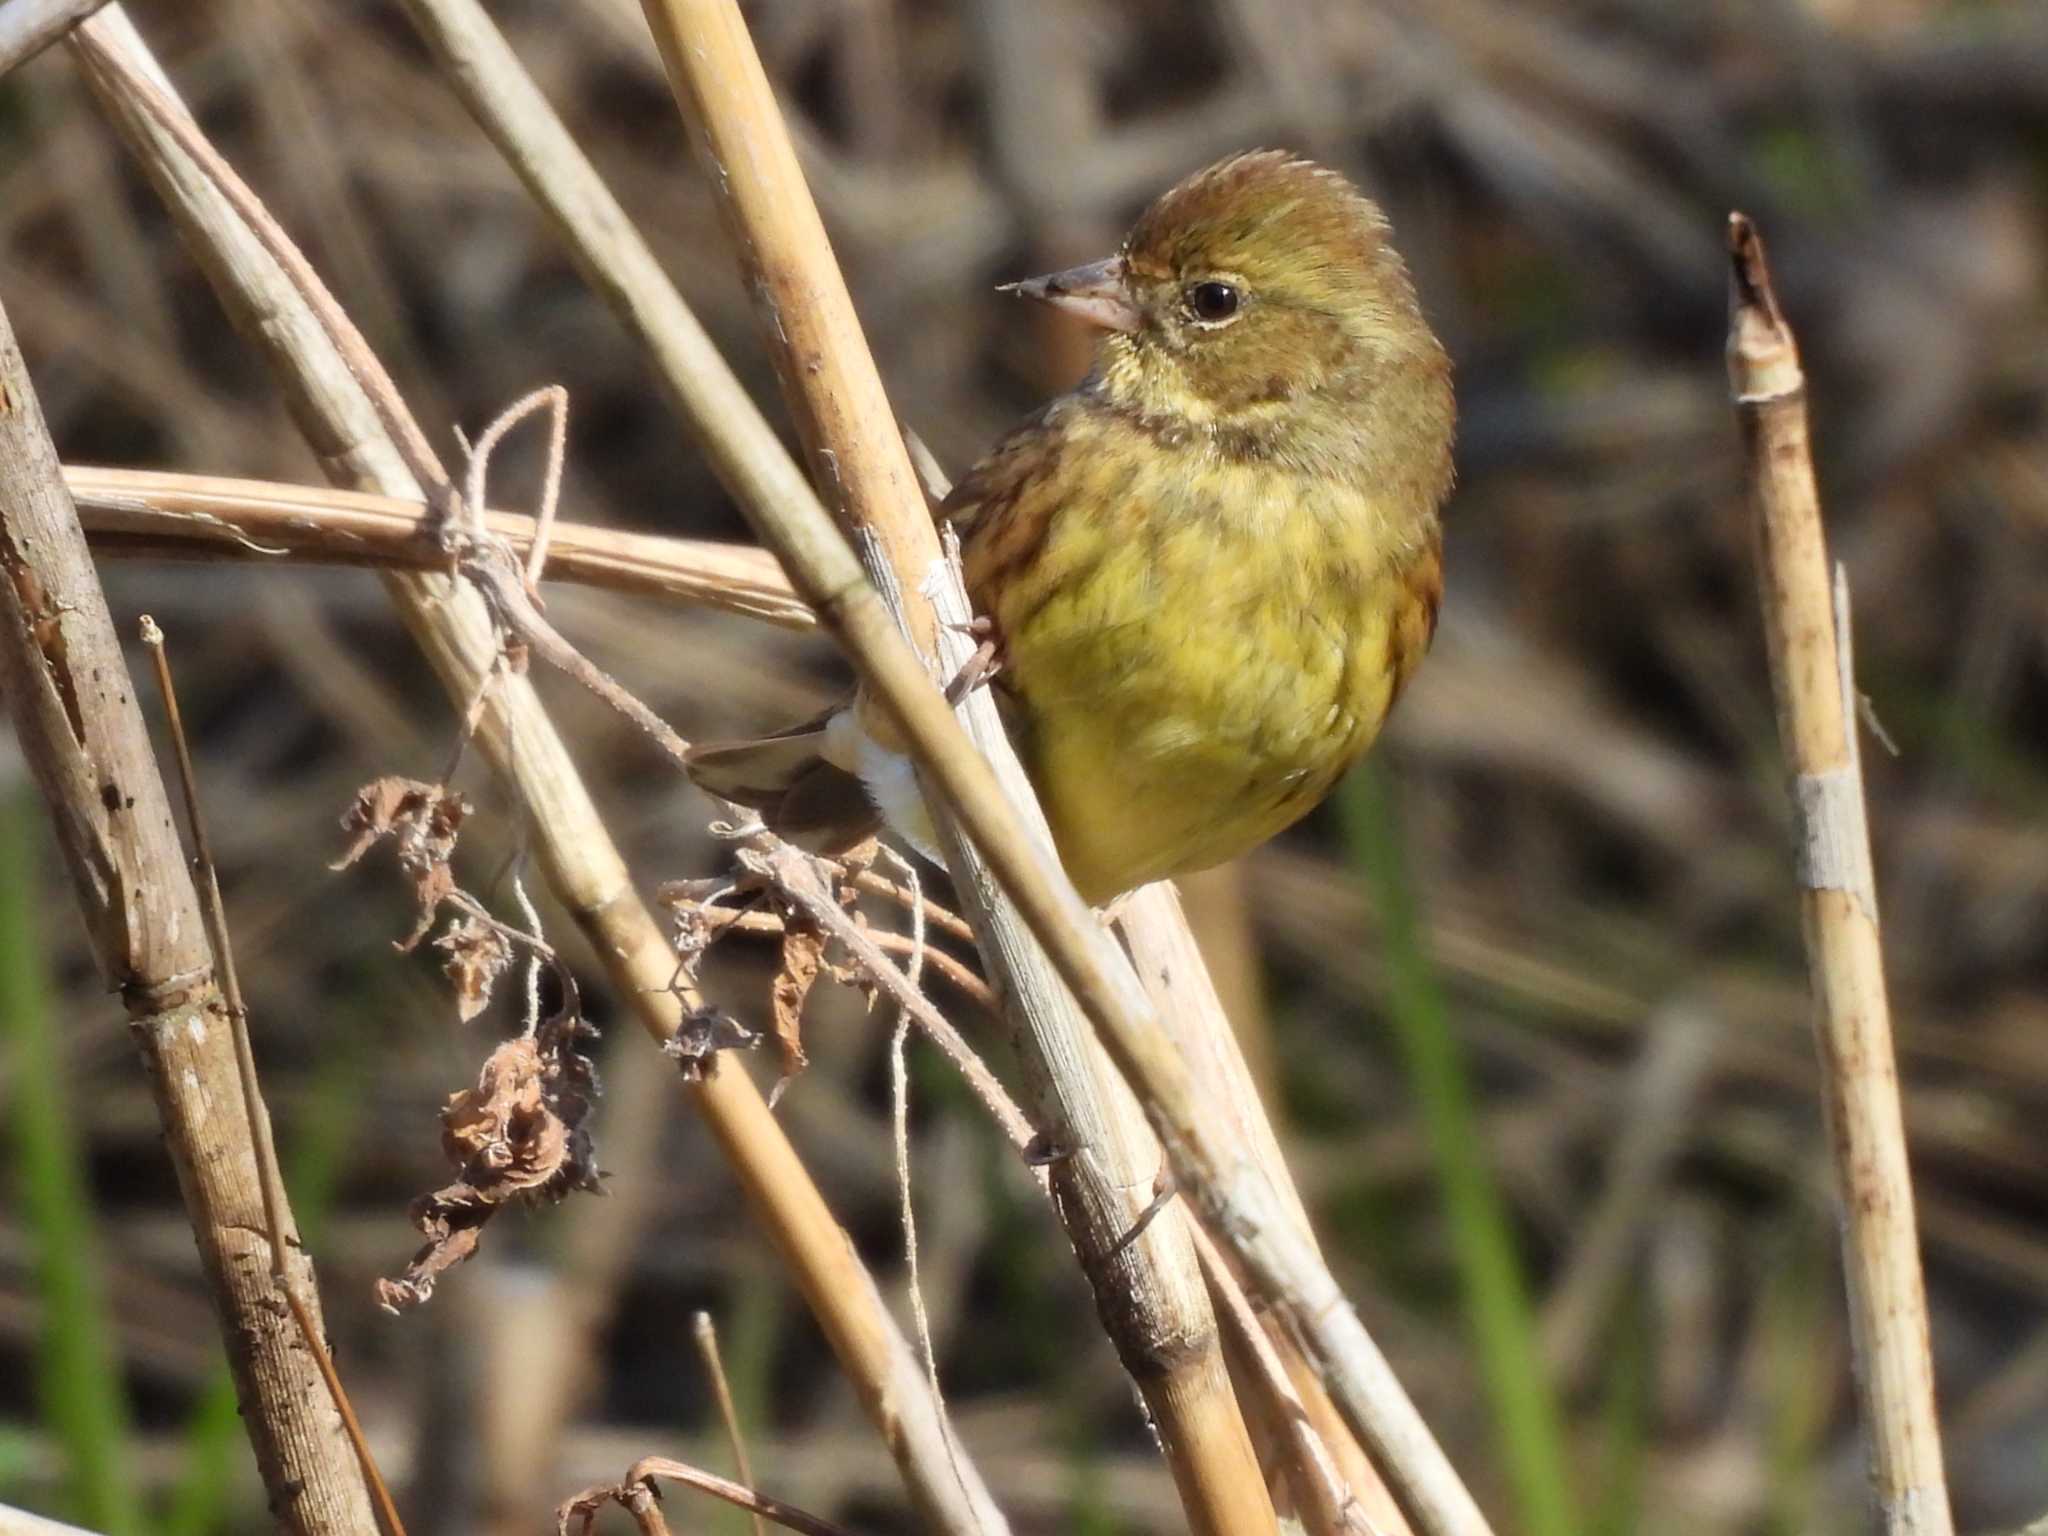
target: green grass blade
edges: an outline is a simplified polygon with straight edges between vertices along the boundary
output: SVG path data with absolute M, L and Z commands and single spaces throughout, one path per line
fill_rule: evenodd
M 242 1440 L 241 1422 L 234 1384 L 224 1359 L 216 1363 L 197 1402 L 185 1419 L 183 1465 L 158 1528 L 158 1536 L 201 1536 L 227 1529 L 228 1514 L 242 1460 L 238 1453 Z
M 1634 1536 L 1642 1527 L 1643 1487 L 1650 1430 L 1650 1345 L 1647 1306 L 1639 1288 L 1630 1290 L 1610 1332 L 1601 1424 L 1603 1446 L 1600 1491 L 1590 1528 L 1592 1536 Z
M 129 1536 L 141 1529 L 141 1509 L 128 1454 L 129 1408 L 101 1272 L 82 1142 L 72 1117 L 63 1055 L 46 995 L 45 953 L 35 929 L 42 813 L 35 797 L 19 789 L 0 805 L 0 1034 L 9 1049 L 12 1092 L 8 1113 L 16 1156 L 15 1185 L 36 1255 L 36 1285 L 43 1315 L 38 1342 L 37 1410 L 64 1454 L 68 1516 L 112 1536 Z
M 1461 1049 L 1449 1024 L 1444 996 L 1423 944 L 1417 900 L 1408 875 L 1391 794 L 1378 767 L 1370 764 L 1348 776 L 1338 800 L 1350 854 L 1380 915 L 1381 940 L 1389 982 L 1388 1012 L 1409 1084 L 1423 1118 L 1443 1194 L 1469 1331 L 1496 1426 L 1500 1448 L 1528 1536 L 1575 1536 L 1579 1533 L 1559 1411 L 1541 1358 L 1514 1235 L 1486 1158 Z

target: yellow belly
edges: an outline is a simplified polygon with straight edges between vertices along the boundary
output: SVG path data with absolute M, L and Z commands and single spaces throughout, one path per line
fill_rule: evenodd
M 1031 560 L 975 594 L 1004 637 L 1005 673 L 1022 750 L 1047 811 L 1063 861 L 1083 896 L 1097 903 L 1144 882 L 1220 863 L 1269 838 L 1310 810 L 1369 744 L 1427 639 L 1435 600 L 1412 579 L 1419 559 L 1434 562 L 1434 551 L 1377 548 L 1378 523 L 1369 504 L 1335 505 L 1329 492 L 1298 493 L 1292 478 L 1248 469 L 1224 519 L 1184 503 L 1129 507 L 1122 516 L 1058 512 Z

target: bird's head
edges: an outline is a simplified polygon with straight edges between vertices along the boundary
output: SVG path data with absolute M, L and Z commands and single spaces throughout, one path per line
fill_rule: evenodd
M 1012 291 L 1056 306 L 1105 331 L 1092 384 L 1118 405 L 1142 415 L 1279 443 L 1302 430 L 1341 431 L 1349 409 L 1390 391 L 1400 398 L 1379 400 L 1448 446 L 1451 414 L 1448 361 L 1425 319 L 1381 211 L 1338 173 L 1284 152 L 1260 151 L 1232 156 L 1186 179 L 1144 210 L 1115 257 L 1010 286 Z

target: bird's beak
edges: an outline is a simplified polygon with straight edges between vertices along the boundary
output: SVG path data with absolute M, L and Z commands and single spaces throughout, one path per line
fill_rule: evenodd
M 1142 317 L 1127 293 L 1125 261 L 1120 256 L 1001 286 L 998 291 L 1014 293 L 1052 305 L 1097 328 L 1128 333 L 1137 330 Z

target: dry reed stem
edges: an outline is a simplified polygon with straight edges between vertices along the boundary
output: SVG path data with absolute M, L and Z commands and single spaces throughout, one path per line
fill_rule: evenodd
M 1368 1465 L 1363 1483 L 1353 1483 L 1331 1445 L 1350 1443 L 1341 1435 L 1333 1442 L 1323 1428 L 1330 1408 L 1318 1416 L 1296 1388 L 1280 1341 L 1271 1339 L 1214 1241 L 1196 1224 L 1189 1229 L 1202 1271 L 1233 1348 L 1244 1356 L 1243 1374 L 1260 1422 L 1268 1424 L 1284 1458 L 1281 1470 L 1309 1536 L 1395 1536 L 1409 1528 Z M 960 1070 L 1014 1148 L 1031 1163 L 1040 1187 L 1057 1195 L 1044 1160 L 1032 1158 L 1037 1138 L 998 1082 L 916 990 L 917 974 L 903 975 L 877 953 L 881 936 L 863 934 L 816 877 L 816 861 L 767 839 L 765 872 L 848 950 L 867 975 L 921 1025 Z M 766 917 L 779 929 L 773 914 L 736 914 L 734 926 L 758 926 L 748 919 Z M 920 951 L 918 959 L 936 959 L 937 951 Z
M 1400 1536 L 1410 1528 L 1336 1416 L 1311 1375 L 1302 1390 L 1285 1340 L 1271 1337 L 1212 1239 L 1196 1225 L 1189 1232 L 1219 1317 L 1227 1323 L 1226 1341 L 1233 1351 L 1232 1376 L 1243 1376 L 1257 1419 L 1281 1451 L 1281 1471 L 1310 1536 Z M 1029 1125 L 987 1069 L 917 989 L 917 974 L 903 975 L 876 951 L 891 948 L 912 948 L 916 962 L 955 962 L 905 936 L 860 930 L 817 877 L 818 862 L 769 838 L 752 849 L 764 874 L 850 952 L 856 962 L 950 1058 L 1019 1154 L 1030 1160 L 1036 1142 Z M 781 932 L 784 921 L 771 912 L 708 912 L 718 931 Z M 1054 1194 L 1053 1182 L 1042 1160 L 1036 1160 L 1037 1183 Z M 889 886 L 891 895 L 909 898 L 913 893 Z M 1340 1446 L 1349 1450 L 1359 1466 L 1337 1453 Z M 994 1009 L 996 1000 L 983 994 L 984 1005 Z M 1170 886 L 1154 888 L 1171 900 Z
M 96 1536 L 92 1532 L 6 1505 L 0 1505 L 0 1536 Z
M 1397 1536 L 1409 1528 L 1368 1463 L 1360 1480 L 1332 1448 L 1352 1445 L 1338 1420 L 1334 1438 L 1327 1425 L 1334 1416 L 1325 1398 L 1319 1413 L 1294 1381 L 1284 1341 L 1270 1337 L 1213 1240 L 1196 1225 L 1190 1234 L 1219 1317 L 1228 1323 L 1227 1341 L 1244 1359 L 1243 1374 L 1259 1421 L 1267 1426 L 1283 1457 L 1281 1469 L 1309 1536 Z M 877 951 L 893 947 L 913 948 L 916 962 L 935 962 L 946 957 L 903 936 L 859 930 L 818 878 L 818 862 L 772 839 L 761 839 L 748 850 L 755 867 L 849 951 L 858 966 L 919 1025 L 963 1074 L 993 1120 L 1019 1154 L 1030 1160 L 1036 1143 L 1031 1128 L 995 1078 L 917 989 L 918 975 L 900 972 Z M 781 932 L 784 922 L 773 913 L 712 911 L 706 915 L 722 931 Z M 1054 1193 L 1048 1169 L 1038 1159 L 1033 1170 L 1042 1189 Z M 912 895 L 892 887 L 892 895 Z
M 1846 590 L 1831 582 L 1811 451 L 1805 382 L 1796 345 L 1773 291 L 1761 239 L 1746 216 L 1731 214 L 1728 371 L 1747 461 L 1751 502 L 1757 518 L 1760 588 L 1780 732 L 1795 799 L 1799 885 L 1825 1110 L 1843 1215 L 1844 1262 L 1858 1390 L 1868 1436 L 1875 1495 L 1888 1536 L 1947 1536 L 1953 1530 L 1941 1452 L 1926 1307 L 1888 1004 L 1856 733 L 1855 691 L 1848 650 Z
M 977 849 L 1141 1098 L 1182 1189 L 1194 1197 L 1258 1286 L 1299 1332 L 1348 1421 L 1380 1461 L 1404 1508 L 1426 1536 L 1477 1536 L 1489 1527 L 1260 1163 L 1202 1105 L 1196 1082 L 1126 963 L 1016 810 L 1034 803 L 1028 790 L 999 781 L 989 762 L 1015 763 L 999 731 L 977 751 L 833 523 L 809 503 L 748 505 L 749 516 L 856 665 L 884 720 L 915 754 L 927 791 L 938 790 L 942 834 L 957 819 L 967 838 L 948 837 L 949 855 Z M 857 528 L 895 556 L 911 638 L 932 633 L 922 602 L 928 582 L 945 590 L 944 565 L 927 557 L 930 521 L 767 86 L 735 9 L 721 0 L 643 0 L 679 99 L 707 141 L 715 183 L 740 247 L 747 276 L 778 343 L 777 360 L 814 459 Z M 859 519 L 886 517 L 879 531 Z
M 58 41 L 73 27 L 106 4 L 109 0 L 8 0 L 0 9 L 0 77 L 4 75 Z
M 173 752 L 193 850 L 193 867 L 220 990 L 226 1009 L 263 1206 L 270 1277 L 295 1319 L 302 1343 L 321 1375 L 360 1468 L 385 1536 L 405 1536 L 405 1529 L 332 1358 L 311 1305 L 296 1289 L 287 1256 L 294 1241 L 288 1216 L 289 1203 L 249 1036 L 247 1004 L 241 988 L 209 833 L 162 630 L 147 613 L 140 620 L 143 643 L 150 652 Z
M 1270 1421 L 1265 1429 L 1285 1460 L 1282 1469 L 1293 1504 L 1293 1514 L 1309 1536 L 1388 1536 L 1391 1530 L 1406 1530 L 1405 1522 L 1387 1528 L 1373 1518 L 1343 1472 L 1298 1392 L 1280 1351 L 1234 1277 L 1221 1250 L 1198 1223 L 1193 1234 L 1198 1254 L 1232 1347 L 1234 1373 L 1248 1378 L 1244 1394 L 1264 1410 L 1257 1417 Z M 1376 1483 L 1369 1486 L 1386 1498 Z
M 1242 1150 L 1269 1178 L 1301 1240 L 1316 1248 L 1316 1239 L 1236 1033 L 1182 909 L 1182 896 L 1172 882 L 1159 882 L 1136 891 L 1119 905 L 1116 922 L 1138 975 L 1155 1000 L 1162 1025 L 1176 1042 L 1212 1105 L 1226 1119 Z M 1295 1385 L 1299 1408 L 1320 1434 L 1366 1518 L 1386 1536 L 1408 1536 L 1410 1526 L 1379 1470 L 1368 1457 L 1288 1331 L 1275 1327 L 1267 1330 Z M 1312 1509 L 1320 1470 L 1300 1456 L 1291 1410 L 1267 1438 L 1278 1442 L 1299 1506 Z M 1233 1345 L 1232 1366 L 1241 1376 L 1259 1364 Z M 1215 1267 L 1204 1260 L 1215 1291 Z
M 323 1381 L 276 1296 L 273 1272 L 302 1297 L 318 1295 L 281 1191 L 267 1189 L 251 1128 L 268 1120 L 262 1105 L 245 1097 L 227 1004 L 216 979 L 201 902 L 184 859 L 118 639 L 11 326 L 0 312 L 0 571 L 0 676 L 21 746 L 48 804 L 102 973 L 123 999 L 165 1131 L 262 1479 L 278 1517 L 294 1532 L 360 1536 L 376 1527 L 363 1479 Z M 286 1253 L 270 1253 L 269 1230 L 285 1233 Z M 308 1313 L 309 1333 L 319 1333 L 318 1313 Z
M 405 0 L 407 11 L 452 87 L 557 229 L 586 278 L 650 355 L 683 425 L 692 432 L 718 478 L 740 506 L 816 503 L 813 488 L 670 281 L 654 255 L 476 0 Z
M 1218 1331 L 1181 1208 L 1144 1222 L 1161 1156 L 1143 1114 L 1026 925 L 965 839 L 947 837 L 949 862 L 998 995 L 1004 998 L 1042 1126 L 1065 1155 L 1050 1169 L 1055 1198 L 1113 1344 L 1148 1405 L 1193 1530 L 1217 1533 L 1273 1529 L 1271 1502 L 1223 1363 Z M 772 344 L 770 349 L 811 464 L 813 480 L 863 544 L 870 568 L 917 650 L 942 667 L 957 665 L 965 637 L 942 633 L 932 600 L 947 576 L 925 499 L 761 65 L 736 7 L 724 0 L 668 0 L 646 6 L 675 93 L 712 172 L 722 212 Z M 1035 801 L 986 694 L 965 706 L 1015 805 L 1035 810 Z M 827 624 L 879 606 L 856 566 L 842 590 L 846 604 L 821 604 Z M 946 585 L 947 620 L 964 622 L 970 615 L 956 578 Z M 1031 847 L 1041 871 L 1050 868 L 1050 837 L 1039 817 Z M 823 516 L 813 516 L 822 543 L 846 561 L 847 548 Z M 767 535 L 770 509 L 750 509 Z M 1070 910 L 1088 921 L 1069 890 Z
M 163 471 L 65 466 L 64 475 L 94 548 L 110 556 L 216 560 L 229 559 L 422 571 L 446 569 L 447 559 L 421 531 L 429 513 L 423 501 L 344 490 Z M 557 520 L 548 546 L 549 579 L 700 604 L 793 629 L 812 629 L 816 622 L 772 557 L 756 546 L 655 536 Z M 485 527 L 524 557 L 532 546 L 534 518 L 494 510 L 485 515 Z
M 343 361 L 334 341 L 274 256 L 168 130 L 136 98 L 135 75 L 163 84 L 161 72 L 117 5 L 74 32 L 72 41 L 96 93 L 162 195 L 234 319 L 275 371 L 314 450 L 335 479 L 405 500 L 422 500 L 420 486 L 386 431 L 383 416 Z M 717 1060 L 689 1090 L 881 1432 L 923 1517 L 933 1528 L 954 1533 L 1001 1533 L 1006 1526 L 966 1458 L 952 1455 L 915 1356 L 893 1324 L 874 1283 L 750 1079 L 736 1066 Z M 590 939 L 624 1001 L 658 1040 L 673 1034 L 684 1018 L 684 1001 L 670 990 L 677 962 L 660 926 L 640 897 L 567 752 L 525 678 L 508 675 L 489 690 L 476 739 L 528 817 L 530 834 L 548 884 Z M 490 616 L 475 589 L 442 575 L 385 573 L 383 584 L 459 710 L 466 707 L 495 665 L 500 649 Z

